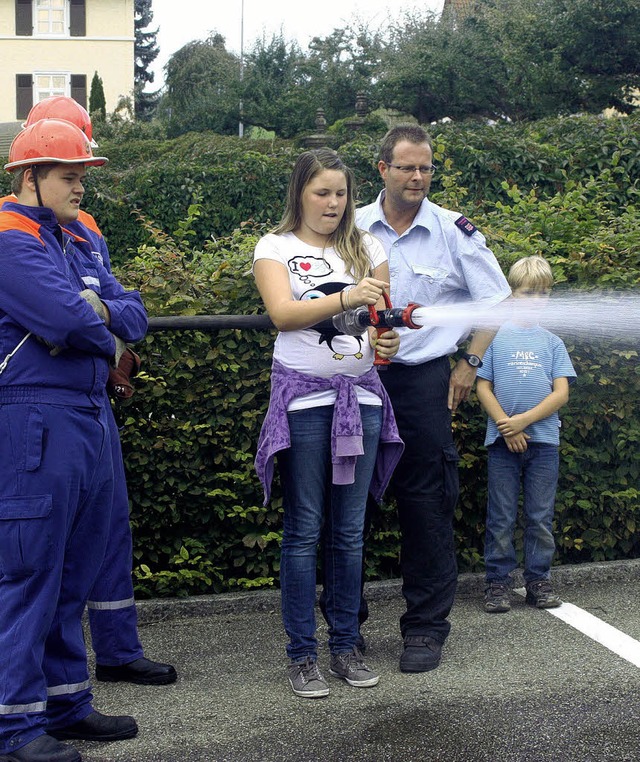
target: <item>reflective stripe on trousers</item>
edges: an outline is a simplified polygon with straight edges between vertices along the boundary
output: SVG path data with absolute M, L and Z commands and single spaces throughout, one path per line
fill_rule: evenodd
M 94 610 L 117 610 L 129 607 L 135 605 L 135 600 L 133 597 L 124 600 L 116 601 L 99 602 L 97 601 L 87 601 L 87 608 Z

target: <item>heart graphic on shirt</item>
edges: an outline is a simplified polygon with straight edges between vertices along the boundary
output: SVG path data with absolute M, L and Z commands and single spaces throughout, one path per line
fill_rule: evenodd
M 302 262 L 300 264 L 300 268 L 305 271 L 309 271 L 310 270 L 312 266 L 310 263 Z

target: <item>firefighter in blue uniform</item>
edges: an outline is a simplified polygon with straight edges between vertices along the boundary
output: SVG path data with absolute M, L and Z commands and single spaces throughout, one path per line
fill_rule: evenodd
M 0 753 L 12 762 L 77 762 L 82 759 L 73 747 L 58 742 L 62 739 L 114 740 L 136 736 L 137 726 L 132 716 L 108 717 L 94 710 L 81 622 L 82 613 L 101 566 L 107 543 L 114 479 L 108 400 L 105 389 L 110 363 L 116 363 L 125 343 L 143 338 L 148 320 L 138 292 L 126 290 L 93 258 L 88 240 L 66 227 L 78 218 L 86 167 L 103 165 L 107 159 L 93 156 L 90 142 L 80 129 L 66 121 L 49 119 L 32 124 L 13 140 L 6 169 L 12 172 L 16 202 L 4 202 L 0 211 L 0 459 L 0 695 Z
M 96 657 L 96 678 L 111 682 L 124 681 L 147 685 L 162 685 L 175 682 L 178 674 L 172 665 L 147 659 L 139 638 L 132 578 L 133 553 L 126 477 L 119 434 L 114 417 L 110 412 L 110 430 L 114 471 L 114 498 L 106 553 L 102 568 L 87 601 L 92 644 Z M 44 118 L 64 119 L 74 124 L 86 134 L 94 150 L 98 147 L 93 138 L 92 124 L 88 112 L 73 99 L 67 96 L 52 96 L 35 104 L 27 117 L 25 128 Z M 92 255 L 111 273 L 109 252 L 103 236 L 94 218 L 81 209 L 77 218 L 66 226 L 90 242 Z

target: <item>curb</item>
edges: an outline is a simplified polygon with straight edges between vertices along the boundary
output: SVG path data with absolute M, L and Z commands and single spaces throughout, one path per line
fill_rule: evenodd
M 198 618 L 240 612 L 254 612 L 280 610 L 280 591 L 276 589 L 194 596 L 187 598 L 172 598 L 145 600 L 136 602 L 139 624 L 150 624 L 173 619 Z M 552 578 L 559 587 L 616 581 L 640 580 L 640 559 L 625 561 L 597 562 L 553 567 Z M 401 596 L 401 579 L 368 582 L 365 586 L 366 598 L 372 601 L 389 600 Z M 457 596 L 481 595 L 484 589 L 484 574 L 459 574 Z M 514 572 L 514 587 L 524 586 L 521 571 Z

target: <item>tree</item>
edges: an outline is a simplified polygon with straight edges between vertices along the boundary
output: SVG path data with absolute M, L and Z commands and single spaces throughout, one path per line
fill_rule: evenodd
M 106 118 L 106 101 L 104 91 L 103 82 L 96 71 L 92 79 L 90 91 L 89 106 L 89 112 L 92 116 L 96 115 L 104 121 Z
M 162 109 L 168 116 L 168 135 L 175 136 L 189 131 L 210 130 L 223 134 L 232 134 L 236 132 L 240 116 L 239 105 L 241 98 L 240 65 L 239 58 L 226 50 L 224 36 L 214 33 L 204 41 L 196 40 L 185 45 L 172 56 L 166 66 L 166 95 L 162 103 Z
M 314 112 L 304 87 L 302 68 L 304 64 L 304 56 L 296 42 L 288 43 L 281 34 L 273 35 L 269 43 L 262 39 L 257 40 L 247 57 L 242 92 L 244 120 L 250 124 L 274 131 L 283 137 L 292 137 L 301 131 L 312 127 Z
M 305 62 L 305 71 L 308 89 L 315 99 L 315 108 L 323 108 L 329 123 L 354 115 L 356 98 L 359 92 L 365 92 L 373 102 L 375 98 L 376 84 L 379 75 L 384 45 L 382 32 L 372 29 L 365 23 L 356 21 L 351 25 L 335 30 L 325 38 L 314 37 L 309 44 L 309 53 Z
M 149 68 L 159 54 L 159 49 L 157 45 L 157 36 L 158 30 L 152 31 L 145 31 L 153 19 L 152 0 L 135 0 L 134 24 L 135 36 L 134 56 L 135 60 L 134 67 L 134 81 L 135 113 L 137 118 L 145 120 L 149 119 L 158 101 L 158 91 L 150 93 L 143 91 L 147 83 L 153 83 L 155 75 Z
M 580 111 L 598 112 L 610 105 L 628 113 L 633 108 L 630 95 L 640 84 L 640 5 L 637 0 L 476 0 L 461 17 L 445 16 L 439 19 L 430 13 L 405 15 L 404 22 L 391 26 L 390 41 L 384 52 L 379 85 L 379 94 L 383 104 L 412 114 L 422 123 L 448 116 L 457 119 L 469 117 L 531 119 Z
M 422 124 L 447 116 L 454 117 L 459 97 L 458 83 L 465 64 L 458 57 L 461 52 L 457 43 L 458 33 L 454 26 L 444 22 L 439 23 L 438 18 L 431 11 L 421 14 L 406 14 L 403 23 L 394 26 L 391 31 L 389 45 L 385 49 L 379 85 L 380 97 L 384 105 L 411 114 Z
M 477 16 L 502 57 L 505 89 L 509 92 L 510 115 L 515 118 L 536 119 L 544 116 L 581 111 L 597 112 L 611 105 L 628 112 L 633 109 L 628 94 L 640 85 L 640 4 L 635 0 L 485 0 L 476 7 Z
M 558 33 L 563 42 L 562 51 L 563 62 L 568 70 L 577 72 L 583 82 L 581 89 L 582 101 L 586 110 L 598 110 L 607 106 L 613 106 L 629 114 L 633 109 L 630 96 L 640 85 L 640 4 L 634 0 L 559 0 Z
M 356 24 L 335 30 L 325 38 L 316 37 L 311 42 L 307 54 L 303 53 L 295 42 L 289 44 L 281 34 L 273 36 L 270 41 L 257 40 L 247 58 L 247 68 L 244 79 L 243 99 L 246 121 L 277 132 L 281 137 L 289 137 L 313 129 L 317 110 L 322 108 L 329 122 L 354 115 L 357 94 L 362 91 L 371 97 L 374 90 L 383 46 L 382 35 L 365 24 Z

